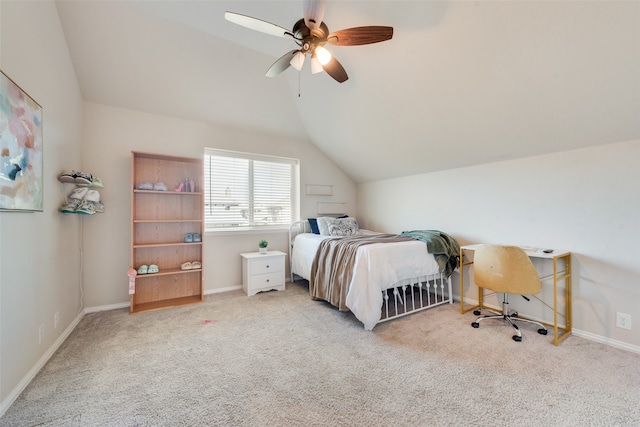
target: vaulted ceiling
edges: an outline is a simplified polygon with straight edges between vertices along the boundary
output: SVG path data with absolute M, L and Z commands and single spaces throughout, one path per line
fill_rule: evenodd
M 357 182 L 365 182 L 640 138 L 640 1 L 334 1 L 328 1 L 323 19 L 331 31 L 366 25 L 394 26 L 393 40 L 373 45 L 329 48 L 347 70 L 350 79 L 340 85 L 325 73 L 312 75 L 307 62 L 299 74 L 292 67 L 274 79 L 263 75 L 277 58 L 296 47 L 293 41 L 264 34 L 224 21 L 225 10 L 249 15 L 290 29 L 303 14 L 301 1 L 55 1 L 80 86 L 85 101 L 211 123 L 225 124 L 288 136 L 308 138 Z

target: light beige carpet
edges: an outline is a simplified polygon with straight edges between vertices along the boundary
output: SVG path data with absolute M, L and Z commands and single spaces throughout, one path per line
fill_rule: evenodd
M 305 283 L 287 284 L 287 291 L 264 293 L 248 298 L 241 291 L 209 296 L 203 304 L 134 315 L 123 309 L 86 315 L 71 335 L 0 420 L 0 426 L 632 426 L 640 425 L 640 355 L 571 336 L 557 348 L 551 344 L 551 336 L 539 336 L 533 327 L 523 326 L 523 343 L 513 342 L 510 327 L 486 323 L 476 330 L 470 326 L 474 314 L 460 315 L 458 305 L 440 307 L 376 326 L 370 333 L 349 313 L 342 313 L 322 302 L 310 300 Z

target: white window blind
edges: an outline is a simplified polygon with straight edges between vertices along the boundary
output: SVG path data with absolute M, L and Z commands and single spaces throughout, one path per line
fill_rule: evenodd
M 228 229 L 281 228 L 298 219 L 298 175 L 299 161 L 295 159 L 275 157 L 206 148 L 204 157 L 205 199 L 205 220 L 207 229 Z

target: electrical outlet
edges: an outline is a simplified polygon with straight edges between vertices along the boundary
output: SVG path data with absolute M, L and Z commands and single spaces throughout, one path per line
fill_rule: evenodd
M 617 312 L 616 325 L 617 327 L 629 330 L 631 330 L 631 315 L 623 313 Z
M 59 326 L 60 320 L 60 316 L 59 312 L 56 312 L 54 315 L 54 327 L 56 330 Z
M 43 344 L 42 343 L 44 340 L 44 324 L 41 324 L 39 327 L 39 334 L 38 336 L 39 340 L 39 344 Z

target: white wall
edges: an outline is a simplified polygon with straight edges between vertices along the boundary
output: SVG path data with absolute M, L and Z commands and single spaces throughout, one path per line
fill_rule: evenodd
M 39 363 L 43 363 L 49 350 L 76 319 L 80 310 L 80 224 L 79 217 L 60 214 L 57 210 L 65 193 L 56 177 L 63 171 L 78 167 L 80 163 L 80 136 L 82 116 L 82 100 L 59 21 L 54 2 L 4 2 L 0 3 L 0 23 L 1 45 L 0 68 L 43 107 L 44 157 L 44 211 L 36 213 L 0 212 L 0 414 L 11 403 Z M 42 323 L 45 328 L 45 340 L 38 344 L 38 328 Z M 54 329 L 54 315 L 60 313 L 60 327 Z
M 129 302 L 127 270 L 130 266 L 130 158 L 131 150 L 182 156 L 203 157 L 204 147 L 209 147 L 297 158 L 301 160 L 301 189 L 307 184 L 330 184 L 335 186 L 334 197 L 301 196 L 301 217 L 316 216 L 316 201 L 334 201 L 347 202 L 347 212 L 355 215 L 356 185 L 308 141 L 257 133 L 241 129 L 197 122 L 86 103 L 84 109 L 83 168 L 101 178 L 105 187 L 101 192 L 106 212 L 84 219 L 85 257 L 85 306 L 98 307 Z M 269 249 L 287 252 L 288 233 L 284 232 L 271 232 L 267 235 L 260 233 L 226 234 L 208 233 L 203 237 L 205 255 L 203 264 L 206 293 L 241 286 L 241 260 L 238 253 L 256 251 L 258 241 L 263 237 L 270 241 Z
M 640 343 L 640 268 L 635 247 L 640 238 L 640 173 L 637 165 L 640 154 L 640 139 L 573 151 L 362 184 L 358 185 L 358 203 L 359 221 L 367 228 L 390 232 L 417 229 L 438 229 L 453 235 L 461 244 L 480 243 L 501 243 L 565 249 L 573 252 L 573 326 L 576 334 L 617 344 L 625 343 L 637 349 Z M 615 328 L 616 311 L 633 315 L 631 331 Z M 472 290 L 465 293 L 465 298 L 475 296 Z

